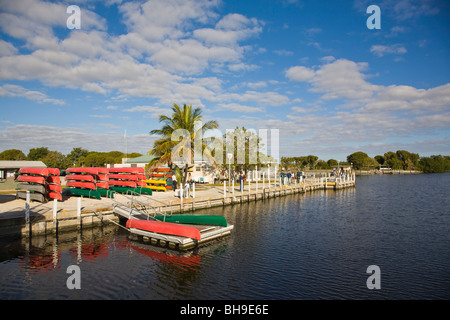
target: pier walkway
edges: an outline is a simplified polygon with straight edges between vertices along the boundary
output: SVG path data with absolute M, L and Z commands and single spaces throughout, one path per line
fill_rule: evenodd
M 63 198 L 63 201 L 51 201 L 46 203 L 34 202 L 27 204 L 25 200 L 15 198 L 15 194 L 0 195 L 0 236 L 18 234 L 24 236 L 54 233 L 64 230 L 75 229 L 118 220 L 118 218 L 113 209 L 116 204 L 132 207 L 137 203 L 142 203 L 162 213 L 171 214 L 208 208 L 219 206 L 230 205 L 272 198 L 290 194 L 311 192 L 317 190 L 336 190 L 355 186 L 355 176 L 351 176 L 345 179 L 331 177 L 308 178 L 300 183 L 283 184 L 265 181 L 246 183 L 242 192 L 237 185 L 232 186 L 224 185 L 205 185 L 197 184 L 193 186 L 186 198 L 186 191 L 181 199 L 179 195 L 180 191 L 153 192 L 153 195 L 125 195 L 116 193 L 114 198 L 107 198 L 97 199 L 73 197 Z M 27 207 L 28 206 L 29 218 L 26 217 Z

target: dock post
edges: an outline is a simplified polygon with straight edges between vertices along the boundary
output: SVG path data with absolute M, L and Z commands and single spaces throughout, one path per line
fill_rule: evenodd
M 263 179 L 262 184 L 263 182 L 262 187 L 264 191 L 265 183 L 265 174 L 263 171 Z
M 57 215 L 57 199 L 54 199 L 53 204 L 53 232 L 56 233 L 57 233 L 58 226 Z
M 195 200 L 195 182 L 193 182 L 193 197 Z
M 182 212 L 183 208 L 183 187 L 181 187 L 180 190 L 180 212 Z M 183 185 L 182 183 L 181 186 Z
M 77 200 L 77 220 L 78 230 L 80 230 L 82 226 L 81 213 L 81 197 L 78 197 Z
M 25 233 L 31 236 L 31 232 L 30 213 L 30 192 L 28 189 L 26 192 L 25 212 L 25 218 L 26 228 Z

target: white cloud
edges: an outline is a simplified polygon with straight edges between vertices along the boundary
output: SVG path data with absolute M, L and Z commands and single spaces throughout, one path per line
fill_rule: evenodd
M 244 58 L 251 47 L 239 43 L 256 35 L 262 31 L 262 23 L 256 19 L 246 17 L 240 14 L 229 14 L 220 19 L 215 11 L 218 7 L 219 1 L 202 0 L 198 1 L 172 0 L 168 1 L 156 0 L 144 3 L 128 2 L 118 5 L 129 33 L 114 36 L 107 33 L 105 20 L 87 9 L 82 8 L 82 28 L 69 33 L 66 39 L 58 39 L 53 32 L 59 27 L 65 28 L 66 19 L 65 6 L 61 4 L 49 4 L 35 0 L 29 0 L 31 7 L 27 6 L 28 1 L 22 0 L 14 4 L 1 3 L 5 20 L 1 20 L 0 25 L 3 31 L 13 37 L 25 40 L 30 53 L 18 54 L 19 50 L 10 43 L 1 40 L 0 46 L 0 80 L 37 80 L 47 85 L 77 89 L 105 95 L 115 93 L 128 96 L 157 98 L 162 105 L 182 98 L 195 99 L 191 102 L 202 104 L 201 99 L 215 99 L 216 92 L 222 88 L 217 86 L 212 89 L 207 82 L 191 76 L 199 76 L 207 70 L 237 72 L 253 70 L 258 66 L 245 63 Z M 34 7 L 39 11 L 35 17 L 31 12 Z M 214 28 L 202 27 L 209 24 Z M 62 16 L 57 14 L 62 10 Z M 47 20 L 48 15 L 53 16 Z
M 293 81 L 300 81 L 300 82 L 304 81 L 308 81 L 314 78 L 315 74 L 314 70 L 301 66 L 296 66 L 289 68 L 285 73 L 286 77 Z
M 333 103 L 327 103 L 328 113 L 315 121 L 313 116 L 306 107 L 291 107 L 291 114 L 285 118 L 297 123 L 306 134 L 298 138 L 298 147 L 311 151 L 315 149 L 319 152 L 333 153 L 333 150 L 322 150 L 319 146 L 340 146 L 336 151 L 349 150 L 348 154 L 355 151 L 355 145 L 367 146 L 371 143 L 380 143 L 387 146 L 386 141 L 398 140 L 423 136 L 450 128 L 450 83 L 440 86 L 427 89 L 423 89 L 402 85 L 393 85 L 387 86 L 375 85 L 366 80 L 367 76 L 363 73 L 369 69 L 367 63 L 358 63 L 348 60 L 340 59 L 313 69 L 301 66 L 292 67 L 285 74 L 291 81 L 306 82 L 311 86 L 309 90 L 321 94 L 320 99 L 341 101 L 345 101 L 345 106 L 332 107 Z M 293 146 L 287 147 L 289 142 L 285 142 L 287 152 Z M 286 124 L 283 128 L 288 129 L 291 124 Z M 352 147 L 347 149 L 343 142 Z M 328 134 L 333 131 L 333 135 Z
M 365 76 L 360 72 L 367 68 L 367 63 L 356 63 L 352 61 L 344 59 L 339 59 L 331 63 L 321 66 L 317 71 L 303 66 L 295 66 L 288 69 L 285 73 L 286 77 L 293 81 L 304 82 L 308 82 L 312 84 L 311 91 L 323 93 L 322 99 L 335 99 L 340 98 L 357 99 L 370 98 L 378 87 L 365 81 Z
M 65 154 L 69 153 L 74 147 L 81 147 L 90 151 L 96 151 L 105 152 L 115 150 L 125 152 L 125 142 L 123 132 L 114 131 L 110 132 L 96 134 L 77 128 L 31 125 L 16 125 L 4 128 L 0 128 L 0 150 L 15 149 L 19 149 L 26 153 L 32 148 L 43 146 L 47 147 L 51 150 L 57 150 Z M 148 134 L 127 134 L 127 146 L 128 152 L 133 152 L 146 153 L 152 148 L 155 137 Z M 57 133 L 59 139 L 55 139 L 55 132 Z M 108 127 L 108 124 L 101 124 Z
M 13 46 L 12 44 L 1 39 L 0 40 L 0 57 L 4 56 L 8 56 L 17 54 L 18 50 L 18 49 Z
M 280 50 L 275 50 L 274 53 L 281 56 L 290 56 L 294 54 L 294 52 L 288 50 L 282 49 Z
M 23 87 L 16 85 L 8 84 L 4 84 L 6 85 L 0 86 L 0 97 L 23 97 L 30 100 L 35 101 L 39 103 L 49 103 L 59 105 L 63 105 L 66 103 L 62 100 L 49 98 L 46 94 L 38 91 L 29 90 Z
M 230 103 L 228 104 L 220 104 L 219 107 L 221 109 L 229 110 L 234 112 L 247 113 L 255 113 L 262 112 L 263 110 L 263 108 L 259 107 L 255 107 L 243 105 L 235 103 Z
M 405 47 L 399 44 L 396 44 L 388 46 L 380 45 L 373 45 L 370 50 L 372 53 L 379 57 L 381 57 L 387 54 L 395 54 L 399 55 L 401 54 L 405 54 L 407 51 Z

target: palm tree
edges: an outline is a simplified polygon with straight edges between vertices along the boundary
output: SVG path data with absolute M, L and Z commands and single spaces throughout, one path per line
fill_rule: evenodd
M 163 124 L 162 128 L 150 131 L 150 134 L 160 135 L 162 137 L 155 141 L 153 149 L 148 153 L 154 157 L 148 165 L 149 169 L 164 165 L 168 165 L 172 170 L 173 166 L 172 158 L 181 153 L 190 155 L 189 159 L 186 159 L 187 163 L 184 174 L 183 183 L 186 183 L 189 166 L 193 166 L 194 152 L 194 141 L 197 135 L 202 135 L 208 130 L 215 129 L 219 127 L 216 121 L 209 121 L 198 128 L 195 123 L 201 123 L 202 117 L 201 112 L 201 108 L 194 108 L 190 105 L 184 104 L 182 109 L 175 103 L 172 108 L 173 113 L 171 117 L 164 115 L 159 115 L 159 122 Z M 211 163 L 215 164 L 215 160 L 206 148 L 202 140 L 202 153 L 207 156 Z M 173 141 L 172 136 L 177 134 L 179 129 L 183 132 L 189 133 L 183 139 Z

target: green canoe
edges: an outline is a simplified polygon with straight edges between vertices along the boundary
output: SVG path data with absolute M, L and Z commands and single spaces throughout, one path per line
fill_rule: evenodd
M 222 216 L 210 215 L 200 215 L 184 214 L 179 215 L 166 215 L 164 220 L 164 216 L 160 215 L 154 216 L 158 220 L 168 222 L 186 224 L 197 224 L 214 225 L 227 227 L 227 222 L 226 218 Z

